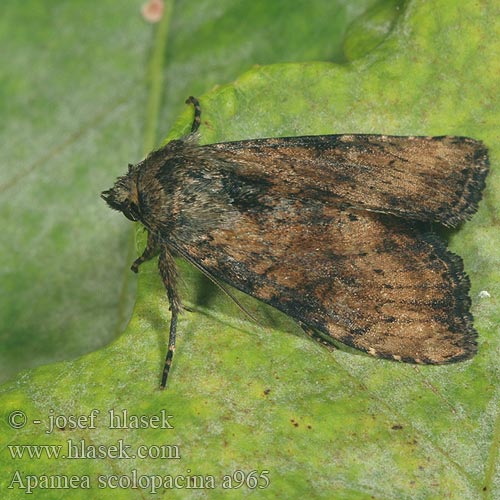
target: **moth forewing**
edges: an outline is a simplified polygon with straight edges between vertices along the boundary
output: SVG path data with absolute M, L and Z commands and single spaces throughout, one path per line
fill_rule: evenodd
M 278 196 L 285 189 L 288 195 L 304 196 L 314 199 L 331 202 L 341 206 L 392 214 L 408 219 L 437 222 L 449 226 L 454 226 L 470 217 L 476 210 L 482 194 L 489 165 L 486 147 L 479 141 L 465 137 L 443 136 L 434 137 L 414 136 L 409 137 L 380 135 L 326 135 L 261 139 L 249 140 L 202 146 L 204 150 L 212 152 L 219 158 L 234 164 L 236 169 L 244 175 L 252 175 L 271 181 L 276 187 Z

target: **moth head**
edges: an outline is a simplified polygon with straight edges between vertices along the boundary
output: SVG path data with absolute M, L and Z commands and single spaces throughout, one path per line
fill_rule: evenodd
M 114 185 L 111 189 L 102 192 L 101 196 L 112 209 L 122 212 L 130 221 L 137 221 L 141 219 L 141 213 L 139 205 L 137 182 L 137 173 L 133 165 L 129 165 L 129 170 L 127 174 L 118 178 Z

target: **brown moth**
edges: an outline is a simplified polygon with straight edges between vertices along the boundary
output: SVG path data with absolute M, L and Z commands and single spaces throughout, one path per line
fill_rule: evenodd
M 129 220 L 142 222 L 149 234 L 146 250 L 131 266 L 136 273 L 141 263 L 159 254 L 159 267 L 172 312 L 168 349 L 161 385 L 165 387 L 175 348 L 177 317 L 182 308 L 176 285 L 176 269 L 173 254 L 182 256 L 226 290 L 224 282 L 290 315 L 309 333 L 331 343 L 336 340 L 377 357 L 412 363 L 441 364 L 470 359 L 476 352 L 476 333 L 470 311 L 469 284 L 461 258 L 448 250 L 443 242 L 428 228 L 431 222 L 453 227 L 469 218 L 478 208 L 489 166 L 486 147 L 479 141 L 462 136 L 410 137 L 375 135 L 331 135 L 257 139 L 198 146 L 196 132 L 200 124 L 201 109 L 197 100 L 191 97 L 186 101 L 196 107 L 191 135 L 170 142 L 133 167 L 102 195 L 111 208 L 121 211 Z

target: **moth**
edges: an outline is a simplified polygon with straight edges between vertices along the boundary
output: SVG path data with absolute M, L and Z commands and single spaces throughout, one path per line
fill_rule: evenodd
M 228 292 L 227 284 L 279 309 L 296 320 L 306 332 L 331 344 L 337 341 L 374 356 L 408 363 L 443 364 L 469 359 L 477 352 L 476 334 L 470 309 L 469 284 L 462 262 L 430 228 L 433 222 L 453 228 L 472 216 L 478 208 L 489 166 L 487 148 L 479 141 L 465 137 L 446 136 L 328 135 L 255 139 L 204 145 L 197 144 L 201 110 L 198 100 L 191 97 L 185 102 L 193 105 L 195 110 L 191 133 L 156 150 L 136 165 L 130 165 L 127 173 L 101 195 L 111 208 L 121 211 L 128 219 L 142 223 L 148 232 L 147 247 L 131 268 L 136 273 L 142 263 L 158 255 L 159 270 L 170 303 L 171 317 L 168 347 L 161 384 L 164 389 L 174 354 L 178 316 L 183 308 L 177 288 L 177 274 L 174 255 L 183 257 Z

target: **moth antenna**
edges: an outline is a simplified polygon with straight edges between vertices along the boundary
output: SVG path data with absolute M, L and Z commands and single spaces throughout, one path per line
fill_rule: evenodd
M 201 107 L 199 102 L 197 98 L 191 96 L 184 102 L 187 104 L 193 104 L 195 113 L 194 118 L 191 129 L 191 133 L 195 133 L 198 129 L 201 123 Z
M 301 321 L 298 321 L 298 324 L 307 335 L 319 343 L 331 352 L 337 350 L 337 346 L 332 342 L 332 338 L 326 335 L 320 331 L 316 330 L 308 325 Z
M 253 315 L 248 311 L 234 295 L 226 286 L 226 285 L 220 282 L 207 270 L 200 264 L 192 259 L 189 255 L 186 254 L 176 247 L 173 247 L 177 252 L 195 267 L 199 270 L 222 291 L 236 304 L 241 311 L 245 314 L 254 322 L 258 325 L 262 327 L 262 323 Z

